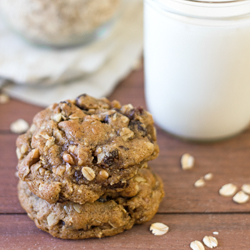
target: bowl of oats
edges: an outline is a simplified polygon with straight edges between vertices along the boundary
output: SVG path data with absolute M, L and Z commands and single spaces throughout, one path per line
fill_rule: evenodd
M 11 0 L 13 1 L 3 0 L 0 3 L 0 11 L 3 18 L 7 25 L 14 31 L 27 40 L 35 44 L 56 47 L 64 47 L 85 44 L 91 42 L 107 33 L 116 19 L 119 15 L 122 0 L 56 0 L 52 1 L 48 0 Z

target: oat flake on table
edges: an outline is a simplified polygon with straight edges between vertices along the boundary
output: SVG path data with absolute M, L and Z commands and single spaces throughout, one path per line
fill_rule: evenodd
M 236 193 L 237 189 L 237 188 L 234 184 L 230 183 L 223 185 L 219 191 L 219 194 L 226 197 L 232 196 Z
M 208 247 L 211 248 L 217 247 L 218 245 L 218 241 L 215 237 L 211 236 L 205 236 L 203 239 L 204 244 Z
M 197 240 L 196 240 L 192 242 L 191 241 L 190 248 L 193 250 L 205 250 L 205 248 L 201 242 Z
M 11 132 L 19 134 L 26 132 L 29 128 L 29 124 L 24 120 L 23 119 L 19 119 L 15 121 L 16 122 L 11 123 L 10 128 Z
M 204 179 L 208 181 L 213 179 L 213 174 L 211 173 L 209 173 L 205 175 L 204 178 Z
M 199 188 L 200 187 L 204 187 L 205 186 L 205 182 L 203 178 L 201 178 L 197 180 L 194 184 L 195 187 Z
M 157 236 L 160 236 L 165 234 L 169 231 L 169 227 L 166 225 L 162 223 L 154 223 L 150 226 L 150 230 L 152 233 L 153 234 Z
M 186 153 L 182 155 L 181 160 L 181 165 L 183 170 L 188 170 L 193 168 L 194 166 L 194 164 L 195 160 L 193 156 L 187 153 Z
M 243 191 L 247 194 L 250 194 L 250 184 L 245 184 L 241 187 L 242 191 Z
M 240 191 L 233 197 L 233 201 L 239 204 L 241 204 L 246 203 L 249 199 L 249 195 L 243 192 L 244 191 Z

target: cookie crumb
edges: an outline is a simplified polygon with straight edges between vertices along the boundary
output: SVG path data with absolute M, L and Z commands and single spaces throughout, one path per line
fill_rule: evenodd
M 204 246 L 203 245 L 200 241 L 194 240 L 196 241 L 191 242 L 190 247 L 192 250 L 205 250 Z
M 240 204 L 246 203 L 249 199 L 249 195 L 243 192 L 244 191 L 240 191 L 233 197 L 233 201 Z
M 216 238 L 212 236 L 205 236 L 203 239 L 204 244 L 208 247 L 211 248 L 217 247 L 218 246 L 218 242 Z
M 237 188 L 234 184 L 231 183 L 223 185 L 219 191 L 219 193 L 222 197 L 223 196 L 227 197 L 232 196 L 236 193 L 237 189 Z
M 163 235 L 167 233 L 169 231 L 169 227 L 166 225 L 162 223 L 154 223 L 150 226 L 150 230 L 152 233 L 153 234 L 157 236 Z
M 203 178 L 201 178 L 195 182 L 194 185 L 196 187 L 201 187 L 205 186 L 205 182 Z
M 10 128 L 11 132 L 19 134 L 26 132 L 29 128 L 29 124 L 24 120 L 23 119 L 19 119 L 15 121 L 16 122 L 11 123 Z
M 193 169 L 192 168 L 194 167 L 194 163 L 195 161 L 194 157 L 187 153 L 186 153 L 182 155 L 181 160 L 181 165 L 183 170 Z
M 243 191 L 247 194 L 250 194 L 250 184 L 245 184 L 241 187 L 242 191 Z

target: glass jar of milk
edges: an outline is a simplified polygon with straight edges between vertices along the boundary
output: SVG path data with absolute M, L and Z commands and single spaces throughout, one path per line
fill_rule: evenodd
M 152 113 L 156 122 L 165 130 L 180 137 L 195 140 L 217 140 L 232 136 L 242 131 L 249 125 L 250 117 L 250 0 L 233 1 L 227 0 L 196 1 L 184 0 L 144 0 L 145 21 L 145 90 L 148 107 Z

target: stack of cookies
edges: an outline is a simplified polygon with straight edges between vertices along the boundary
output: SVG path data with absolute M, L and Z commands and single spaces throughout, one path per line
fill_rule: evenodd
M 111 236 L 129 229 L 135 224 L 140 224 L 149 220 L 154 216 L 164 195 L 162 180 L 151 171 L 147 162 L 154 159 L 158 156 L 159 148 L 156 142 L 156 131 L 153 125 L 152 116 L 142 108 L 134 108 L 131 104 L 122 106 L 118 101 L 111 102 L 106 99 L 96 99 L 86 95 L 82 95 L 74 100 L 69 100 L 54 104 L 37 114 L 33 119 L 33 123 L 28 132 L 17 138 L 18 173 L 20 180 L 18 186 L 19 201 L 37 227 L 56 237 L 67 239 L 78 239 Z

